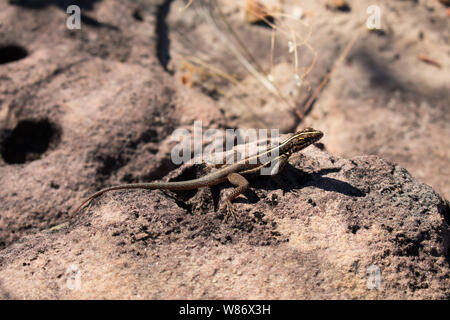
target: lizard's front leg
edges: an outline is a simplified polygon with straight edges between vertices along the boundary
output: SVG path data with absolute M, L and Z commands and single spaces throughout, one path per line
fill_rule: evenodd
M 237 173 L 232 173 L 227 176 L 228 181 L 235 186 L 235 187 L 231 193 L 227 197 L 225 200 L 225 204 L 227 212 L 226 220 L 231 215 L 235 219 L 236 219 L 235 212 L 234 208 L 231 202 L 248 189 L 250 184 L 248 180 L 243 176 Z

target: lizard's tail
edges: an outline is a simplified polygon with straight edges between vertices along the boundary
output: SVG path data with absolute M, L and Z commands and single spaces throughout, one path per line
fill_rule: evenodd
M 135 183 L 131 184 L 124 184 L 110 187 L 102 189 L 95 193 L 90 196 L 86 199 L 74 210 L 69 214 L 70 219 L 81 209 L 88 203 L 92 200 L 98 197 L 107 192 L 116 190 L 129 189 L 148 189 L 153 190 L 157 189 L 174 190 L 189 190 L 211 185 L 211 180 L 205 179 L 195 179 L 187 181 L 163 182 Z M 219 181 L 218 179 L 215 179 L 214 182 Z M 223 180 L 227 178 L 221 179 Z
M 95 198 L 99 197 L 99 196 L 108 191 L 113 190 L 117 190 L 112 188 L 115 188 L 113 187 L 109 188 L 103 189 L 93 194 L 82 202 L 78 207 L 69 214 L 69 218 L 71 218 L 88 203 Z
M 157 182 L 143 183 L 125 184 L 104 188 L 93 194 L 86 199 L 74 210 L 69 214 L 69 218 L 71 218 L 80 210 L 87 204 L 92 200 L 98 197 L 107 192 L 116 190 L 129 189 L 152 189 L 150 190 L 159 189 L 164 189 L 181 190 L 190 189 L 196 186 L 197 180 L 193 180 L 187 186 L 185 182 Z
M 74 210 L 69 214 L 70 219 L 71 218 L 80 210 L 87 204 L 92 200 L 98 197 L 107 192 L 116 190 L 127 189 L 138 189 L 136 188 L 145 189 L 152 189 L 157 188 L 157 184 L 127 184 L 123 185 L 119 185 L 106 188 L 102 189 L 95 193 L 90 196 L 86 199 Z

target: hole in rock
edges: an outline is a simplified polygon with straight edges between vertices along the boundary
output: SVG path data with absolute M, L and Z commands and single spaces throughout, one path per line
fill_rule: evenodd
M 5 162 L 9 164 L 19 164 L 39 159 L 42 154 L 47 151 L 52 142 L 59 138 L 59 130 L 46 119 L 37 121 L 31 120 L 21 120 L 11 132 L 7 133 L 1 144 L 1 154 Z
M 20 46 L 16 45 L 0 45 L 0 64 L 4 64 L 20 60 L 28 56 L 28 54 L 27 50 Z

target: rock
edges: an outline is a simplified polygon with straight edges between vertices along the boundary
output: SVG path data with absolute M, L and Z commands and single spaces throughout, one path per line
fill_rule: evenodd
M 265 176 L 254 181 L 252 190 L 234 203 L 240 220 L 224 222 L 222 214 L 215 210 L 219 201 L 231 189 L 221 187 L 184 192 L 169 196 L 160 191 L 124 191 L 104 195 L 77 216 L 65 227 L 25 238 L 2 251 L 0 263 L 0 282 L 4 298 L 37 299 L 123 298 L 166 299 L 446 299 L 450 297 L 448 257 L 450 206 L 430 188 L 413 178 L 405 169 L 374 156 L 339 159 L 311 146 L 303 154 L 295 156 L 283 174 L 284 190 Z M 184 178 L 202 174 L 201 166 L 185 166 L 173 172 L 172 177 Z
M 115 183 L 159 179 L 176 167 L 170 160 L 171 134 L 177 128 L 190 128 L 195 120 L 202 121 L 205 128 L 223 126 L 223 118 L 218 109 L 210 107 L 211 100 L 174 83 L 169 74 L 164 72 L 155 55 L 143 57 L 154 45 L 154 41 L 140 34 L 139 28 L 149 28 L 138 24 L 135 29 L 118 32 L 114 29 L 84 26 L 86 33 L 65 29 L 65 12 L 52 7 L 42 10 L 29 10 L 1 2 L 0 7 L 0 18 L 11 31 L 7 36 L 20 44 L 25 43 L 30 55 L 21 60 L 1 65 L 0 99 L 1 103 L 0 132 L 0 183 L 6 187 L 0 189 L 1 212 L 0 217 L 0 249 L 27 235 L 57 225 L 67 219 L 69 210 L 86 195 L 102 186 Z M 34 25 L 49 31 L 38 34 L 46 39 L 34 40 L 29 36 Z M 121 9 L 130 14 L 126 20 L 133 26 L 133 5 L 129 3 Z M 124 34 L 134 37 L 135 46 L 130 46 Z M 19 31 L 25 18 L 29 31 Z M 81 40 L 75 38 L 87 34 L 88 38 Z M 122 8 L 120 2 L 115 2 L 116 9 Z M 114 42 L 122 43 L 115 50 Z
M 343 48 L 353 36 L 370 1 L 352 2 L 352 12 L 343 16 L 327 10 L 318 2 L 302 3 L 303 18 L 289 20 L 299 39 L 307 39 L 310 46 L 299 46 L 299 70 L 304 72 L 318 52 L 318 59 L 305 79 L 295 77 L 290 49 L 291 32 L 275 38 L 273 80 L 289 101 L 283 101 L 249 73 L 236 56 L 230 56 L 230 41 L 218 44 L 224 35 L 196 16 L 198 0 L 180 14 L 181 2 L 104 1 L 80 2 L 82 30 L 68 30 L 65 2 L 17 0 L 0 3 L 0 298 L 182 298 L 286 298 L 449 299 L 449 204 L 431 188 L 410 175 L 403 167 L 447 198 L 449 194 L 448 154 L 449 140 L 447 65 L 447 13 L 410 2 L 386 2 L 386 12 L 401 12 L 401 15 L 383 15 L 383 33 L 366 33 L 339 67 L 305 119 L 296 118 L 294 107 L 300 108 L 331 68 Z M 66 224 L 69 210 L 94 191 L 109 185 L 166 178 L 189 179 L 207 172 L 204 166 L 187 164 L 179 169 L 171 160 L 171 133 L 178 128 L 191 129 L 194 120 L 201 120 L 204 128 L 278 128 L 283 132 L 292 132 L 297 127 L 312 126 L 326 132 L 321 144 L 311 148 L 291 159 L 292 166 L 286 168 L 282 187 L 264 176 L 253 181 L 251 190 L 235 202 L 240 220 L 225 222 L 217 208 L 230 188 L 226 185 L 187 192 L 129 191 L 103 195 Z M 264 71 L 270 70 L 272 29 L 245 23 L 234 3 L 222 3 L 224 12 Z M 221 71 L 222 78 L 203 65 L 203 69 L 221 80 L 208 85 L 206 79 L 187 78 L 180 82 L 177 60 L 187 60 L 190 55 Z M 418 52 L 427 53 L 442 64 L 442 70 L 417 61 Z M 229 76 L 239 84 L 234 86 L 223 79 Z M 308 39 L 306 25 L 314 31 Z
M 450 119 L 448 110 L 449 92 L 448 69 L 450 58 L 448 16 L 438 1 L 389 1 L 374 5 L 370 0 L 350 1 L 351 11 L 344 14 L 329 10 L 319 1 L 301 2 L 301 9 L 305 14 L 302 20 L 277 16 L 277 26 L 282 29 L 274 33 L 274 55 L 271 59 L 272 29 L 242 23 L 240 6 L 233 2 L 221 1 L 222 9 L 237 34 L 263 70 L 270 74 L 284 100 L 246 70 L 232 49 L 239 48 L 218 15 L 212 16 L 218 27 L 197 13 L 202 8 L 184 11 L 181 16 L 177 10 L 184 4 L 175 2 L 167 20 L 169 27 L 174 66 L 181 65 L 188 57 L 195 56 L 239 80 L 237 85 L 218 76 L 199 81 L 193 88 L 211 94 L 222 111 L 229 127 L 262 128 L 279 128 L 284 134 L 309 125 L 325 132 L 324 143 L 331 153 L 346 158 L 362 155 L 378 155 L 405 168 L 415 176 L 431 186 L 446 199 L 450 199 Z M 333 68 L 330 80 L 314 102 L 312 110 L 302 122 L 297 119 L 294 110 L 302 110 L 315 90 Z M 298 43 L 307 42 L 298 46 L 298 74 L 302 81 L 297 81 L 293 54 L 291 50 L 292 32 L 296 34 Z M 368 32 L 365 25 L 368 19 L 377 13 L 380 9 L 380 29 Z M 279 7 L 283 14 L 292 14 L 299 9 L 297 1 L 287 1 Z M 417 61 L 419 53 L 427 54 L 442 65 L 442 69 Z M 358 35 L 357 40 L 341 63 L 337 62 L 349 43 Z M 400 16 L 391 15 L 392 12 L 401 12 Z M 248 56 L 241 50 L 243 57 Z

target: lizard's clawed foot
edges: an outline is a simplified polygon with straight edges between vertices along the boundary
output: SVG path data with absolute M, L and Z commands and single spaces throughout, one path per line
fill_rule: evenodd
M 230 217 L 231 216 L 235 222 L 237 220 L 235 210 L 233 204 L 228 199 L 227 201 L 226 199 L 224 207 L 223 205 L 221 211 L 227 211 L 225 212 L 224 221 L 227 222 Z

